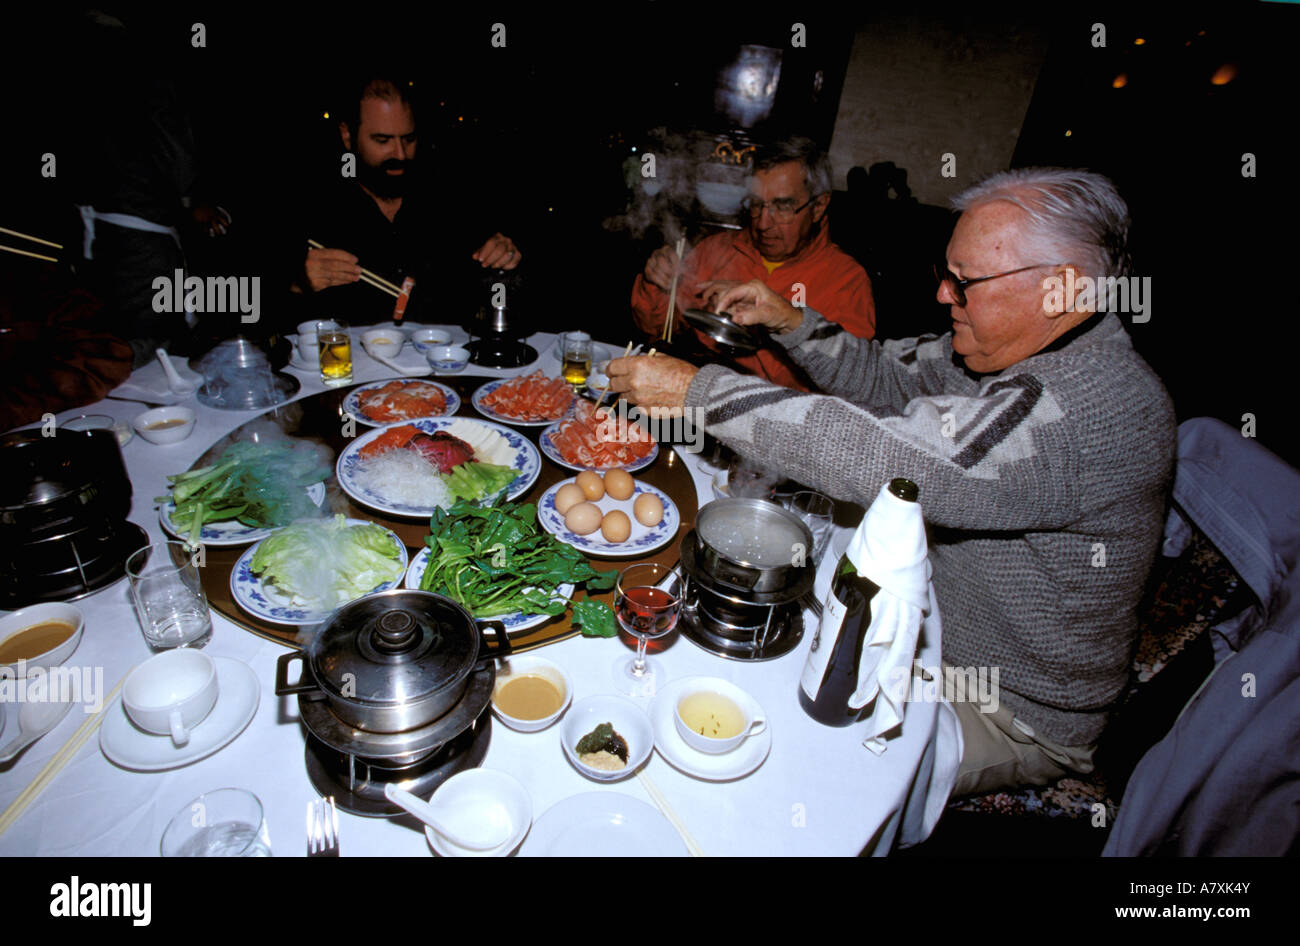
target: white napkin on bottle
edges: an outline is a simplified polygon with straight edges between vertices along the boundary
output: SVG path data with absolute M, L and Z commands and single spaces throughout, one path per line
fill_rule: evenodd
M 849 699 L 849 708 L 860 709 L 875 701 L 868 723 L 864 746 L 879 755 L 887 748 L 883 735 L 903 722 L 921 625 L 930 608 L 930 567 L 920 504 L 899 499 L 885 487 L 872 505 L 845 551 L 860 573 L 882 589 L 871 601 L 872 618 L 860 661 L 858 687 Z

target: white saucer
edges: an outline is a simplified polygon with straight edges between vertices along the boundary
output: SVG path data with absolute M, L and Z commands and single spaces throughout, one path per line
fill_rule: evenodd
M 219 693 L 216 705 L 205 719 L 192 729 L 190 742 L 184 747 L 176 747 L 169 736 L 151 734 L 138 729 L 128 717 L 119 697 L 103 710 L 105 717 L 100 730 L 100 746 L 106 758 L 121 767 L 138 771 L 159 771 L 183 766 L 213 754 L 231 742 L 245 729 L 256 713 L 260 698 L 260 687 L 253 671 L 246 664 L 230 658 L 213 657 L 217 672 Z
M 684 686 L 692 682 L 689 678 L 669 683 L 654 698 L 649 712 L 655 736 L 655 748 L 670 764 L 689 775 L 703 780 L 720 781 L 738 779 L 748 775 L 762 765 L 769 753 L 772 745 L 772 733 L 771 724 L 760 733 L 745 739 L 737 749 L 725 754 L 713 755 L 700 752 L 687 745 L 678 732 L 674 720 L 675 708 Z

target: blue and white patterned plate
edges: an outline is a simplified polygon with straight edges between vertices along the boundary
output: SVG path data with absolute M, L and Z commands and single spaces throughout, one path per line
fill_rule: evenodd
M 570 462 L 564 459 L 555 445 L 552 436 L 563 421 L 558 421 L 544 429 L 539 437 L 539 446 L 543 454 L 558 465 L 562 467 L 582 472 L 589 469 L 603 472 L 609 469 L 622 469 L 630 473 L 634 473 L 647 467 L 654 463 L 659 454 L 659 445 L 657 441 L 653 442 L 653 449 L 645 458 L 628 465 L 606 468 L 581 466 Z
M 430 386 L 441 391 L 446 401 L 445 409 L 439 414 L 428 416 L 453 417 L 459 409 L 461 402 L 459 396 L 452 388 L 440 383 L 428 380 L 391 379 L 361 385 L 349 391 L 342 403 L 343 410 L 355 418 L 361 424 L 372 427 L 387 426 L 395 422 L 371 419 L 360 407 L 360 394 L 367 391 L 380 388 L 398 381 L 405 384 Z M 396 423 L 406 423 L 410 421 L 400 421 Z
M 399 502 L 361 484 L 358 469 L 365 461 L 359 453 L 366 445 L 377 439 L 390 429 L 403 424 L 393 424 L 369 432 L 355 439 L 340 453 L 336 465 L 336 476 L 341 487 L 347 495 L 357 502 L 389 515 L 401 517 L 426 518 L 432 515 L 435 506 L 415 506 Z M 459 424 L 477 425 L 495 431 L 505 439 L 513 455 L 508 464 L 518 471 L 516 478 L 506 489 L 507 500 L 513 500 L 526 493 L 538 478 L 541 466 L 539 453 L 531 442 L 518 432 L 499 424 L 462 417 L 458 418 L 427 418 L 404 422 L 428 434 Z
M 251 571 L 251 560 L 261 543 L 259 542 L 241 555 L 231 572 L 230 585 L 232 595 L 239 606 L 254 616 L 270 623 L 289 625 L 311 625 L 323 622 L 334 610 L 316 611 L 294 605 L 290 596 L 281 592 L 272 585 L 266 583 Z M 400 563 L 404 573 L 408 563 L 408 553 L 400 539 L 389 530 L 388 536 L 399 552 Z M 397 586 L 403 577 L 400 573 L 395 579 L 378 585 L 367 594 L 384 591 Z M 357 519 L 346 519 L 348 525 L 368 525 L 369 521 Z
M 200 532 L 200 542 L 205 545 L 215 547 L 232 547 L 256 542 L 270 535 L 273 529 L 246 525 L 235 519 L 205 523 Z M 179 539 L 185 539 L 182 528 L 171 518 L 176 509 L 175 502 L 169 501 L 160 508 L 160 523 L 166 532 Z M 326 495 L 325 484 L 322 482 L 306 487 L 308 495 L 317 507 L 321 507 Z
M 637 481 L 633 496 L 626 500 L 615 500 L 607 494 L 595 503 L 603 514 L 615 509 L 624 511 L 632 524 L 629 540 L 621 543 L 612 543 L 606 540 L 599 530 L 584 536 L 575 535 L 565 527 L 565 519 L 555 507 L 555 495 L 564 484 L 576 482 L 576 477 L 557 483 L 545 492 L 538 503 L 538 523 L 560 540 L 576 548 L 588 556 L 606 558 L 624 558 L 644 556 L 666 545 L 677 535 L 681 523 L 680 514 L 675 504 L 667 494 L 653 486 Z M 664 508 L 664 517 L 657 526 L 649 528 L 641 524 L 633 514 L 635 499 L 644 493 L 652 493 L 658 497 Z
M 533 628 L 550 620 L 557 616 L 546 614 L 526 614 L 520 611 L 476 619 L 484 621 L 500 621 L 505 627 L 509 635 Z M 411 590 L 420 590 L 420 582 L 431 553 L 429 547 L 425 545 L 411 562 L 407 571 L 404 587 Z M 565 583 L 557 588 L 553 599 L 568 600 L 574 594 L 575 584 Z M 492 628 L 484 628 L 491 633 Z
M 471 402 L 474 408 L 486 417 L 497 422 L 519 426 L 546 426 L 556 423 L 555 419 L 532 421 L 517 419 L 498 412 L 487 406 L 482 402 L 483 398 L 495 391 L 505 383 L 513 379 L 498 379 L 486 383 L 474 391 L 471 397 Z

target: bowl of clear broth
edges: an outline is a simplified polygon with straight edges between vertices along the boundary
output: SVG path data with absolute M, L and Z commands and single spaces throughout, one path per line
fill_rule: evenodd
M 562 668 L 546 659 L 529 655 L 508 657 L 499 664 L 492 699 L 492 707 L 497 717 L 509 727 L 524 732 L 534 732 L 543 730 L 555 723 L 572 701 L 572 685 L 569 677 Z
M 61 665 L 73 654 L 79 644 L 84 629 L 84 617 L 78 607 L 63 603 L 42 603 L 15 611 L 0 619 L 0 666 L 10 668 L 16 676 L 26 676 L 28 672 L 37 668 L 48 670 Z M 18 673 L 20 666 L 24 673 Z
M 159 408 L 147 411 L 134 418 L 133 425 L 137 433 L 148 442 L 161 445 L 178 442 L 187 438 L 195 428 L 196 414 L 192 409 L 178 406 Z

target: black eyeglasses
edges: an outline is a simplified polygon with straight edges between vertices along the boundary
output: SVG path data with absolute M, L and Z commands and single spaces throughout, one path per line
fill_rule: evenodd
M 1008 271 L 973 278 L 961 279 L 947 267 L 946 263 L 935 263 L 933 267 L 934 275 L 940 284 L 947 283 L 958 306 L 964 307 L 967 303 L 965 288 L 978 283 L 1039 268 L 1059 265 L 1063 264 L 1035 264 Z
M 779 198 L 770 202 L 748 198 L 742 201 L 742 206 L 748 213 L 751 218 L 756 219 L 760 218 L 765 208 L 769 211 L 773 219 L 778 222 L 789 222 L 799 213 L 810 205 L 816 198 L 815 197 L 796 207 L 794 198 Z

